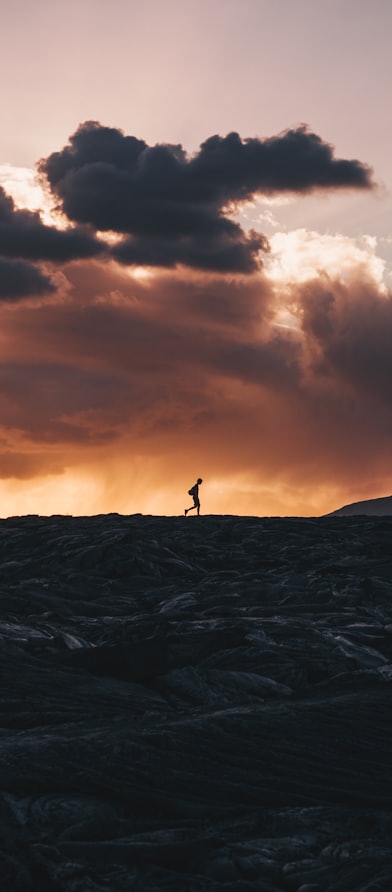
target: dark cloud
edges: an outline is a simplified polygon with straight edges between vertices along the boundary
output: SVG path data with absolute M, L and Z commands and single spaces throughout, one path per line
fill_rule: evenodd
M 104 247 L 91 235 L 81 229 L 76 228 L 61 230 L 45 225 L 37 212 L 16 209 L 12 198 L 7 195 L 2 187 L 0 187 L 0 256 L 40 261 L 65 262 L 73 259 L 93 257 L 102 252 Z
M 225 273 L 230 272 L 252 273 L 259 265 L 257 260 L 258 252 L 268 250 L 268 243 L 264 236 L 253 232 L 247 237 L 240 226 L 222 218 L 222 232 L 209 238 L 203 235 L 197 238 L 178 236 L 177 240 L 161 238 L 135 238 L 124 241 L 113 249 L 112 253 L 116 260 L 125 265 L 139 265 L 172 268 L 178 264 L 203 270 Z
M 85 367 L 80 357 L 61 363 L 52 358 L 42 362 L 38 356 L 26 362 L 23 356 L 0 366 L 0 388 L 1 422 L 11 428 L 20 430 L 27 429 L 31 439 L 43 443 L 61 443 L 76 442 L 80 445 L 89 440 L 96 444 L 114 435 L 110 426 L 104 424 L 100 427 L 93 423 L 80 423 L 85 413 L 92 418 L 104 406 L 116 405 L 123 380 L 113 368 L 107 372 Z M 44 344 L 40 343 L 40 353 L 45 352 Z
M 365 404 L 369 398 L 373 404 L 373 415 L 376 404 L 388 407 L 385 418 L 390 416 L 389 405 L 392 405 L 392 295 L 380 295 L 372 283 L 359 278 L 355 283 L 345 284 L 322 277 L 297 289 L 295 298 L 307 347 L 308 358 L 314 371 L 321 379 L 342 382 L 355 393 L 360 394 Z
M 212 136 L 201 145 L 200 152 L 190 161 L 195 180 L 201 180 L 205 188 L 210 189 L 225 202 L 246 200 L 256 194 L 275 194 L 284 192 L 305 193 L 320 189 L 333 189 L 346 188 L 365 189 L 372 188 L 372 176 L 370 168 L 357 160 L 335 159 L 333 147 L 303 125 L 295 129 L 290 129 L 276 136 L 262 140 L 257 138 L 242 140 L 237 133 L 230 133 L 226 137 Z
M 179 145 L 157 145 L 150 147 L 145 142 L 94 122 L 82 124 L 70 140 L 69 145 L 40 162 L 40 172 L 46 176 L 52 190 L 69 219 L 78 223 L 91 225 L 97 230 L 116 232 L 125 236 L 124 242 L 113 249 L 114 256 L 123 263 L 172 267 L 181 264 L 200 269 L 250 273 L 260 265 L 259 252 L 268 249 L 267 240 L 259 235 L 247 236 L 239 224 L 229 219 L 228 215 L 233 207 L 260 194 L 275 194 L 283 192 L 307 193 L 313 190 L 346 188 L 369 189 L 373 186 L 370 169 L 359 161 L 336 159 L 332 147 L 303 126 L 269 139 L 243 139 L 235 132 L 223 138 L 216 135 L 204 142 L 197 153 L 189 157 Z
M 54 285 L 50 278 L 46 275 L 38 268 L 28 263 L 21 260 L 7 260 L 0 258 L 0 301 L 12 301 L 32 296 L 50 294 L 56 290 Z

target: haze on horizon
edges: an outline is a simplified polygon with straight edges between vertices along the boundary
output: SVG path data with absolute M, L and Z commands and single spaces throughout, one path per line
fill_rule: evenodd
M 2 128 L 0 139 L 0 438 L 0 514 L 134 512 L 181 515 L 190 484 L 203 477 L 202 513 L 320 515 L 352 502 L 392 493 L 391 447 L 392 263 L 390 143 L 391 126 L 385 105 L 392 9 L 387 1 L 333 0 L 327 8 L 310 0 L 242 0 L 146 3 L 40 0 L 30 10 L 17 1 L 3 13 Z

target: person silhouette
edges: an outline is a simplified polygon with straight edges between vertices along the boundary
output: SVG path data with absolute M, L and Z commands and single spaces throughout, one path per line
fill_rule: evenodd
M 196 483 L 194 485 L 188 492 L 189 495 L 192 495 L 194 503 L 193 506 L 184 509 L 184 513 L 186 517 L 188 512 L 192 510 L 197 509 L 197 515 L 201 514 L 200 513 L 200 503 L 198 491 L 199 489 L 199 485 L 203 482 L 201 478 L 198 478 Z

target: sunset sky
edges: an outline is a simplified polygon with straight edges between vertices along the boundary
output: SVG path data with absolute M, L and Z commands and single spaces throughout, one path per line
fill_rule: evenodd
M 190 501 L 186 492 L 200 475 L 203 514 L 320 515 L 349 502 L 392 494 L 392 126 L 390 110 L 392 7 L 390 0 L 278 0 L 99 0 L 15 0 L 2 4 L 0 172 L 0 516 L 31 513 L 95 514 L 100 512 L 181 514 Z

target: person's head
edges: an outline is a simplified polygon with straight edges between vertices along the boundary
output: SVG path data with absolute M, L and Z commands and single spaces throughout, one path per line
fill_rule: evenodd
M 198 478 L 197 480 L 197 484 L 201 484 L 203 482 L 201 478 Z

